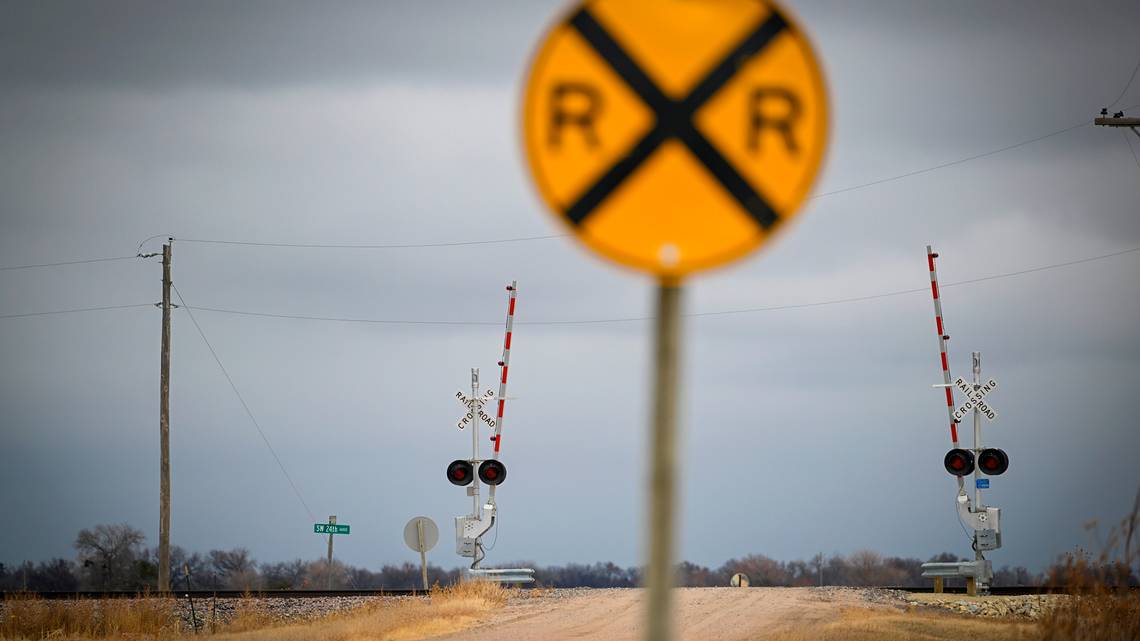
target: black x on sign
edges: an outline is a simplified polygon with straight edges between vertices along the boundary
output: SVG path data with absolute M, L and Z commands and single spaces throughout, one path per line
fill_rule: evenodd
M 761 245 L 779 224 L 794 215 L 814 180 L 826 142 L 826 98 L 820 73 L 806 39 L 779 8 L 763 0 L 598 0 L 582 3 L 550 31 L 532 62 L 524 105 L 524 135 L 530 168 L 545 201 L 585 244 L 613 260 L 669 278 L 731 261 Z

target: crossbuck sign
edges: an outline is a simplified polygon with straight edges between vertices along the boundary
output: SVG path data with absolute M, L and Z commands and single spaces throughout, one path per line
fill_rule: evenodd
M 494 390 L 488 389 L 481 397 L 472 399 L 463 394 L 461 391 L 456 393 L 457 400 L 469 410 L 460 419 L 457 424 L 458 430 L 463 430 L 477 415 L 487 423 L 489 427 L 495 427 L 495 418 L 483 410 L 484 405 L 495 395 Z
M 996 388 L 998 384 L 996 380 L 991 378 L 983 384 L 976 386 L 967 382 L 961 377 L 957 377 L 952 385 L 964 394 L 966 398 L 953 412 L 953 418 L 955 422 L 960 422 L 971 410 L 978 409 L 988 420 L 992 421 L 996 419 L 996 411 L 984 400 L 988 394 Z

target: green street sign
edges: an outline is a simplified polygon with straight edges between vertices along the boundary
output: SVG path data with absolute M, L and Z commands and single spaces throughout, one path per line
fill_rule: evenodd
M 318 534 L 344 534 L 346 535 L 350 533 L 350 525 L 344 524 L 316 523 L 318 524 L 314 524 L 314 532 Z

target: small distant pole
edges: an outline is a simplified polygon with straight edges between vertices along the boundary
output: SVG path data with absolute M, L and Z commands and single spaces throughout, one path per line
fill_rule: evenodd
M 333 543 L 334 535 L 331 528 L 328 537 L 327 568 L 327 589 L 332 590 L 333 558 Z M 336 524 L 337 515 L 330 515 L 328 521 L 329 524 L 334 525 Z
M 818 556 L 818 560 L 817 564 L 819 581 L 819 586 L 823 588 L 823 562 L 824 556 L 821 551 Z
M 171 591 L 170 576 L 170 520 L 171 514 L 170 499 L 169 411 L 170 352 L 171 344 L 171 264 L 173 238 L 162 247 L 163 290 L 161 306 L 162 314 L 160 375 L 160 502 L 158 591 L 164 593 Z
M 188 563 L 184 563 L 183 569 L 188 599 L 191 611 L 191 616 L 192 628 L 196 636 L 198 633 L 198 625 L 192 593 L 191 575 L 190 568 Z

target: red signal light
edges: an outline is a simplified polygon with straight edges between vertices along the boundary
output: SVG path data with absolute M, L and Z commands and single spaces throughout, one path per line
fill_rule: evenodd
M 983 450 L 978 457 L 978 466 L 983 473 L 989 475 L 999 475 L 1003 473 L 1008 469 L 1009 461 L 1008 457 L 1004 450 L 993 448 L 989 448 Z
M 944 466 L 947 471 L 953 475 L 958 476 L 966 476 L 972 473 L 975 467 L 975 463 L 973 453 L 968 450 L 956 448 L 949 451 L 944 458 Z
M 480 466 L 478 471 L 479 479 L 484 483 L 488 485 L 499 485 L 506 479 L 506 469 L 504 464 L 497 460 L 491 459 L 483 462 Z
M 458 486 L 466 486 L 473 482 L 474 478 L 474 471 L 473 466 L 468 460 L 456 460 L 448 465 L 446 472 L 446 476 L 451 483 Z

